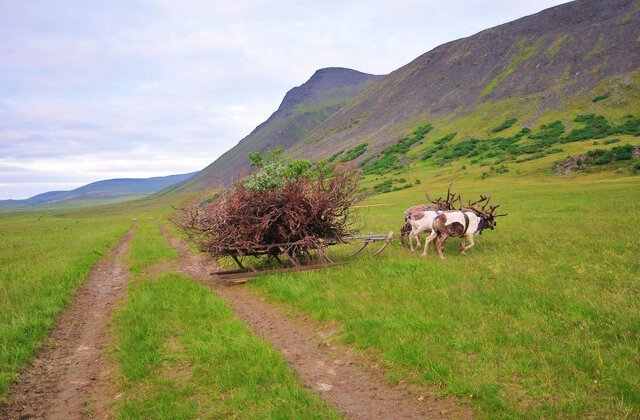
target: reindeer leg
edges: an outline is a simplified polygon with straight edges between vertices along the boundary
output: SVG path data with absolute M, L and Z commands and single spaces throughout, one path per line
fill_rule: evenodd
M 443 234 L 443 235 L 438 237 L 436 240 L 436 249 L 439 255 L 440 259 L 444 260 L 443 249 L 444 244 L 448 237 L 447 236 Z
M 437 232 L 434 230 L 432 230 L 429 236 L 426 238 L 425 243 L 424 250 L 422 256 L 425 257 L 427 256 L 427 249 L 430 242 L 437 237 Z
M 462 248 L 462 254 L 465 254 L 465 251 L 469 249 L 474 246 L 474 242 L 473 235 L 466 235 L 466 238 L 470 244 Z

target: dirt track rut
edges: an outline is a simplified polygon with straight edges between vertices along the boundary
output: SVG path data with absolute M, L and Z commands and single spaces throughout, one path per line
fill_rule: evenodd
M 110 417 L 105 403 L 111 400 L 107 389 L 115 370 L 103 356 L 110 342 L 107 326 L 116 303 L 124 297 L 127 285 L 128 268 L 124 259 L 135 230 L 135 224 L 119 241 L 111 251 L 96 264 L 83 286 L 79 288 L 73 301 L 57 318 L 55 326 L 40 352 L 29 367 L 22 373 L 11 387 L 7 402 L 0 406 L 0 419 L 21 418 L 74 419 L 93 417 L 98 418 Z
M 395 386 L 383 381 L 382 373 L 361 367 L 358 357 L 347 347 L 333 343 L 330 339 L 331 331 L 321 331 L 306 323 L 294 321 L 241 286 L 231 286 L 214 281 L 210 275 L 211 265 L 189 249 L 185 243 L 169 234 L 163 229 L 165 236 L 180 255 L 179 270 L 214 288 L 218 293 L 235 311 L 239 317 L 250 325 L 257 334 L 271 342 L 279 350 L 301 378 L 306 386 L 318 394 L 346 417 L 360 419 L 451 418 L 469 418 L 473 415 L 468 408 L 460 407 L 451 400 L 437 398 L 427 391 L 406 385 Z

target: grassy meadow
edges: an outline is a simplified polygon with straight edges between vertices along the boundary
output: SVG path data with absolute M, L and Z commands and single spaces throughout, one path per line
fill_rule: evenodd
M 389 381 L 411 381 L 472 406 L 479 417 L 640 417 L 640 228 L 635 221 L 640 209 L 640 181 L 636 159 L 616 160 L 568 175 L 553 174 L 551 164 L 566 157 L 640 142 L 640 137 L 623 133 L 577 141 L 547 144 L 537 153 L 522 152 L 519 159 L 508 158 L 508 150 L 483 149 L 474 157 L 459 146 L 470 129 L 462 119 L 459 134 L 436 151 L 435 142 L 453 133 L 453 128 L 435 123 L 424 142 L 415 141 L 426 125 L 388 150 L 389 163 L 379 156 L 378 171 L 370 171 L 361 182 L 364 191 L 400 190 L 368 197 L 357 212 L 362 232 L 400 230 L 404 208 L 425 202 L 425 189 L 434 197 L 444 194 L 450 181 L 466 200 L 488 193 L 510 216 L 498 219 L 497 230 L 484 233 L 465 257 L 458 254 L 458 240 L 450 239 L 441 262 L 432 247 L 426 259 L 393 245 L 375 259 L 368 250 L 351 259 L 346 256 L 356 245 L 334 247 L 328 252 L 345 266 L 320 271 L 261 276 L 242 286 L 282 306 L 288 314 L 303 312 L 318 320 L 341 325 L 337 339 L 358 349 L 371 363 L 384 365 Z M 131 279 L 126 301 L 117 309 L 113 325 L 117 344 L 112 353 L 121 370 L 117 382 L 121 395 L 114 403 L 119 418 L 166 417 L 337 417 L 336 413 L 307 391 L 274 348 L 254 335 L 209 288 L 175 271 L 176 254 L 161 235 L 157 225 L 184 196 L 168 196 L 84 209 L 63 209 L 0 215 L 0 399 L 6 396 L 8 385 L 37 352 L 60 311 L 66 306 L 93 266 L 136 220 L 137 227 L 128 258 Z M 500 112 L 502 135 L 515 137 L 522 129 Z M 366 145 L 343 151 L 344 162 L 361 155 Z M 566 124 L 565 137 L 571 135 L 574 114 L 561 118 Z M 498 125 L 494 122 L 485 122 L 483 137 Z M 490 145 L 494 135 L 478 142 L 475 147 Z M 532 137 L 518 149 L 537 145 Z M 434 160 L 420 158 L 433 151 Z M 406 157 L 415 160 L 397 167 Z M 611 119 L 620 126 L 626 119 Z M 552 125 L 555 116 L 544 121 Z
M 490 193 L 509 215 L 499 220 L 495 231 L 485 231 L 465 257 L 458 253 L 458 239 L 450 239 L 445 250 L 446 260 L 440 261 L 432 247 L 426 259 L 395 246 L 374 259 L 366 251 L 346 263 L 344 267 L 312 272 L 264 276 L 248 284 L 258 293 L 322 321 L 338 322 L 342 326 L 338 339 L 359 348 L 365 355 L 387 367 L 388 378 L 393 381 L 406 380 L 436 389 L 472 405 L 480 417 L 620 417 L 640 415 L 640 228 L 634 221 L 640 210 L 640 176 L 616 174 L 612 167 L 586 175 L 549 176 L 553 156 L 511 165 L 510 171 L 481 179 L 484 169 L 462 161 L 439 167 L 420 162 L 386 178 L 420 179 L 420 184 L 400 191 L 374 196 L 361 204 L 373 206 L 360 209 L 360 222 L 366 232 L 400 231 L 403 209 L 424 202 L 425 189 L 434 197 L 445 194 L 448 182 L 454 180 L 454 190 L 467 198 L 477 198 L 480 193 Z M 330 251 L 335 257 L 344 256 L 356 245 Z M 567 149 L 584 150 L 598 145 L 568 144 Z M 375 185 L 385 177 L 366 177 L 364 185 Z
M 251 333 L 246 325 L 237 319 L 232 311 L 211 289 L 184 275 L 170 269 L 160 273 L 155 272 L 159 264 L 170 262 L 175 259 L 175 251 L 167 245 L 154 219 L 141 217 L 137 234 L 130 251 L 130 269 L 132 277 L 126 302 L 116 313 L 114 325 L 117 342 L 114 354 L 120 366 L 120 386 L 122 394 L 117 403 L 117 418 L 334 418 L 338 415 L 318 398 L 310 394 L 276 351 L 268 344 Z

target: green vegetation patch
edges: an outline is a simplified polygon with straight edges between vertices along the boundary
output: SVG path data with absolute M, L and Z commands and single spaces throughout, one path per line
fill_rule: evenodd
M 412 188 L 413 184 L 409 182 L 404 178 L 398 178 L 396 179 L 389 179 L 377 184 L 373 186 L 370 192 L 373 194 L 379 194 L 402 190 L 403 189 Z M 421 181 L 416 180 L 418 185 Z
M 508 66 L 494 77 L 481 93 L 480 98 L 482 98 L 495 89 L 495 87 L 517 70 L 517 68 L 533 54 L 543 42 L 545 38 L 542 38 L 535 43 L 527 46 L 525 37 L 518 41 L 517 51 Z
M 363 171 L 365 175 L 370 175 L 374 174 L 381 175 L 396 170 L 400 170 L 404 166 L 400 158 L 404 156 L 415 144 L 423 140 L 425 135 L 433 128 L 431 124 L 426 124 L 419 127 L 409 135 L 400 139 L 394 144 L 382 150 L 378 156 L 371 157 L 362 161 L 360 165 L 364 167 Z
M 129 268 L 130 272 L 139 274 L 151 265 L 167 261 L 171 261 L 177 259 L 177 254 L 175 250 L 167 244 L 165 240 L 160 234 L 160 229 L 154 219 L 145 219 L 140 222 L 137 231 L 136 235 L 132 241 L 129 256 Z
M 629 115 L 625 116 L 621 123 L 617 124 L 600 115 L 590 114 L 582 114 L 575 117 L 573 122 L 580 123 L 566 134 L 565 125 L 559 120 L 542 125 L 534 132 L 525 126 L 519 132 L 511 136 L 479 139 L 475 138 L 469 138 L 454 142 L 455 133 L 439 138 L 424 150 L 422 159 L 440 166 L 464 158 L 471 158 L 471 164 L 490 165 L 500 164 L 506 161 L 513 161 L 521 163 L 541 158 L 550 154 L 561 152 L 560 148 L 554 146 L 558 144 L 569 143 L 604 138 L 614 135 L 625 135 L 640 136 L 640 117 Z M 499 132 L 511 126 L 517 121 L 513 119 L 505 121 L 490 131 Z M 489 171 L 484 174 L 485 177 L 503 172 Z M 607 144 L 619 141 L 619 139 L 606 140 Z
M 346 151 L 342 157 L 341 156 L 340 162 L 347 162 L 353 160 L 357 158 L 366 152 L 366 149 L 368 145 L 368 143 L 362 143 L 355 147 Z
M 598 149 L 592 150 L 587 152 L 587 156 L 592 159 L 594 165 L 602 165 L 610 163 L 616 161 L 624 161 L 633 159 L 633 154 L 634 147 L 628 144 L 626 145 L 613 147 L 607 150 L 603 149 Z
M 517 120 L 516 118 L 510 118 L 512 119 L 508 119 L 503 122 L 498 126 L 492 129 L 491 130 L 492 133 L 497 133 L 509 128 L 518 121 Z
M 591 100 L 593 101 L 591 102 L 596 103 L 603 100 L 608 99 L 610 95 L 607 93 L 596 96 Z

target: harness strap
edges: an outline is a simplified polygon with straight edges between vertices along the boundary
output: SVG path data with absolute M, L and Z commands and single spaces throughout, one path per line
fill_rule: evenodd
M 464 230 L 462 234 L 463 235 L 465 235 L 468 229 L 469 225 L 469 218 L 465 211 L 461 211 L 462 215 L 463 213 L 465 223 Z

